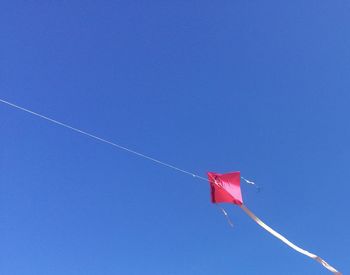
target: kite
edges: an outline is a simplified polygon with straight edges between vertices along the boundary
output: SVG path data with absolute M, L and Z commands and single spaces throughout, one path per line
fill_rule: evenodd
M 240 184 L 240 179 L 243 179 L 249 183 L 254 183 L 248 181 L 240 176 L 240 172 L 234 172 L 223 174 L 216 173 L 212 172 L 208 172 L 207 174 L 211 192 L 211 199 L 212 203 L 231 203 L 237 205 L 252 219 L 259 225 L 272 235 L 277 238 L 290 247 L 300 253 L 317 261 L 334 274 L 341 275 L 341 273 L 333 267 L 320 257 L 301 248 L 291 242 L 267 225 L 251 212 L 243 203 Z M 226 217 L 227 213 L 223 210 Z
M 223 208 L 218 205 L 218 203 L 231 203 L 237 205 L 252 219 L 259 225 L 271 234 L 298 252 L 317 261 L 334 274 L 340 275 L 341 273 L 331 266 L 328 263 L 318 256 L 307 251 L 295 245 L 263 222 L 250 211 L 243 203 L 242 195 L 240 185 L 240 179 L 242 179 L 246 182 L 254 185 L 255 183 L 248 180 L 241 176 L 239 172 L 235 172 L 222 174 L 211 172 L 207 173 L 208 180 L 189 171 L 177 167 L 173 165 L 159 160 L 126 147 L 77 128 L 52 118 L 25 108 L 0 98 L 0 102 L 7 105 L 35 116 L 80 134 L 110 145 L 118 149 L 122 150 L 153 162 L 159 165 L 163 165 L 164 166 L 207 182 L 209 180 L 211 191 L 211 201 L 221 208 L 229 223 L 232 227 L 233 225 L 226 212 Z

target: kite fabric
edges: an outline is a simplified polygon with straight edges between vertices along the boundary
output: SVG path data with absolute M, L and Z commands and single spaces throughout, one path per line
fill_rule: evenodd
M 235 172 L 224 174 L 220 174 L 212 172 L 208 172 L 208 177 L 211 189 L 211 199 L 213 203 L 223 203 L 223 202 L 236 204 L 241 206 L 243 203 L 240 185 L 240 172 Z
M 248 209 L 243 203 L 240 185 L 240 178 L 241 180 L 240 172 L 233 172 L 225 174 L 220 174 L 212 172 L 207 173 L 211 191 L 211 199 L 212 203 L 231 203 L 239 205 L 240 207 L 247 215 L 268 232 L 296 251 L 306 256 L 315 260 L 321 264 L 327 269 L 334 274 L 341 275 L 341 273 L 333 267 L 320 257 L 301 248 L 291 242 L 283 236 L 274 230 L 263 222 Z M 226 212 L 223 213 L 227 216 Z

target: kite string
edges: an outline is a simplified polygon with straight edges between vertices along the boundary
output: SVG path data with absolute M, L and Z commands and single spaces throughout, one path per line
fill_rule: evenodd
M 159 160 L 126 147 L 110 141 L 92 134 L 64 123 L 46 116 L 30 110 L 7 101 L 0 98 L 0 102 L 1 102 L 10 106 L 28 113 L 41 118 L 55 124 L 66 128 L 99 141 L 108 144 L 117 148 L 138 156 L 169 168 L 185 174 L 190 175 L 195 178 L 202 180 L 208 181 L 207 179 L 191 172 L 180 168 L 165 162 Z
M 44 115 L 38 113 L 28 109 L 7 101 L 0 98 L 0 102 L 1 102 L 12 107 L 28 113 L 41 118 L 55 124 L 87 136 L 94 139 L 104 143 L 108 144 L 117 148 L 151 161 L 158 164 L 188 175 L 191 175 L 193 178 L 197 178 L 201 180 L 208 181 L 208 179 L 186 170 L 180 168 L 165 162 L 159 160 L 126 147 L 118 144 L 97 136 L 59 121 Z M 249 184 L 254 185 L 259 189 L 259 187 L 253 182 L 248 180 L 243 177 L 240 177 Z

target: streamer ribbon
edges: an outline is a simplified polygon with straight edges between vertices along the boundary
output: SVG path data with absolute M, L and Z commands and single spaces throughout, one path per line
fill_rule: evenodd
M 243 205 L 240 205 L 241 209 L 252 219 L 259 225 L 263 228 L 268 232 L 296 251 L 306 256 L 315 260 L 321 264 L 327 269 L 334 274 L 340 275 L 343 274 L 330 265 L 324 260 L 318 256 L 303 249 L 294 244 L 277 232 L 267 225 L 251 212 L 247 207 L 242 204 Z

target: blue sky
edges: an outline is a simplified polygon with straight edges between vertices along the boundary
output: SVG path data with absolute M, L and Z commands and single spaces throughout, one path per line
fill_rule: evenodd
M 345 274 L 350 272 L 348 250 L 350 246 L 348 210 L 350 148 L 349 141 L 350 5 L 345 1 L 322 1 L 2 1 L 0 5 L 0 98 L 7 100 L 205 177 L 207 171 L 226 172 L 240 170 L 243 176 L 256 181 L 263 189 L 260 193 L 248 185 L 242 185 L 245 204 L 269 225 L 302 247 L 321 256 Z M 217 208 L 210 203 L 209 188 L 207 183 L 137 157 L 7 106 L 0 103 L 0 272 L 9 275 L 64 274 L 68 275 L 123 274 L 181 275 L 210 274 L 329 274 L 322 266 L 289 248 L 257 226 L 238 207 L 224 205 L 235 225 L 232 229 Z

